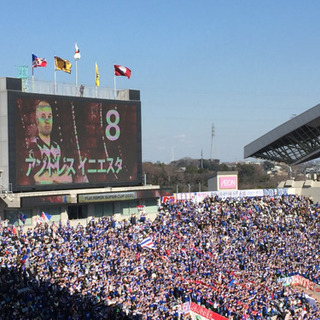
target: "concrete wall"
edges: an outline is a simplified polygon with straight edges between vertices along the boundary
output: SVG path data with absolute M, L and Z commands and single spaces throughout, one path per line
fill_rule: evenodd
M 9 180 L 8 175 L 9 166 L 8 159 L 9 159 L 8 154 L 8 106 L 7 99 L 6 82 L 6 78 L 1 78 L 0 81 L 0 168 L 1 172 L 0 181 L 0 192 L 8 189 L 8 184 Z
M 278 188 L 288 188 L 288 192 L 294 194 L 300 195 L 308 197 L 311 197 L 314 202 L 319 202 L 320 204 L 320 181 L 314 180 L 297 181 L 293 180 L 285 180 L 287 181 L 282 181 L 278 186 Z

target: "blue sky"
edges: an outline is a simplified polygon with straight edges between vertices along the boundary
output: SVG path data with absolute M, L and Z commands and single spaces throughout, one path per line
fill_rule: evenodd
M 78 42 L 82 58 L 78 63 L 78 83 L 94 86 L 94 62 L 99 64 L 100 86 L 113 88 L 113 64 L 128 66 L 132 71 L 132 78 L 117 77 L 117 88 L 127 88 L 140 90 L 142 107 L 142 161 L 160 161 L 165 163 L 185 157 L 200 158 L 202 152 L 204 158 L 217 158 L 224 162 L 243 160 L 244 146 L 291 118 L 295 114 L 300 114 L 320 102 L 320 1 L 229 0 L 145 1 L 77 1 L 31 2 L 12 0 L 4 3 L 0 12 L 1 29 L 0 38 L 1 77 L 17 77 L 19 65 L 30 65 L 29 73 L 31 77 L 31 53 L 48 60 L 48 68 L 36 68 L 35 79 L 54 81 L 53 56 L 57 55 L 74 63 L 74 43 Z M 75 76 L 60 72 L 56 81 L 75 83 Z M 212 140 L 212 123 L 215 134 Z

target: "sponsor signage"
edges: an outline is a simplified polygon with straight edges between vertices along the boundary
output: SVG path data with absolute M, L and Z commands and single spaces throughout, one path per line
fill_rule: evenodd
M 192 317 L 192 319 L 197 320 L 228 320 L 227 318 L 220 315 L 195 303 L 191 302 L 190 305 L 190 313 Z
M 320 292 L 320 285 L 317 284 L 307 279 L 302 276 L 298 275 L 295 275 L 290 277 L 280 278 L 279 277 L 278 282 L 283 283 L 284 286 L 288 286 L 289 285 L 294 286 L 299 285 L 297 286 L 301 286 L 306 289 L 317 293 Z
M 173 202 L 175 201 L 175 196 L 163 196 L 161 200 L 162 203 Z
M 235 175 L 233 176 L 219 176 L 219 190 L 224 189 L 235 190 L 238 188 L 237 183 L 237 176 Z
M 110 201 L 116 201 L 133 200 L 137 198 L 136 193 L 137 192 L 121 192 L 117 193 L 107 193 L 89 194 L 79 195 L 78 198 L 78 202 L 81 203 L 103 202 Z
M 214 191 L 203 192 L 191 193 L 175 193 L 174 195 L 176 200 L 179 201 L 188 200 L 192 200 L 200 202 L 204 200 L 205 198 L 210 197 L 212 197 L 211 198 L 216 196 L 223 199 L 227 198 L 248 197 L 255 197 L 259 196 L 260 197 L 264 196 L 264 190 L 262 189 L 252 189 L 250 190 L 236 190 Z M 280 191 L 278 188 L 278 194 L 287 194 L 287 190 L 282 189 L 284 190 Z
M 49 206 L 47 205 L 66 204 L 72 203 L 71 196 L 69 195 L 53 195 L 55 196 L 51 196 L 31 197 L 22 197 L 21 200 L 22 207 L 31 207 L 44 205 Z
M 206 197 L 218 197 L 223 199 L 228 198 L 254 197 L 260 197 L 274 195 L 272 196 L 288 195 L 288 188 L 283 188 L 281 189 L 259 189 L 237 190 L 211 191 L 206 192 L 188 193 L 175 193 L 174 196 L 177 201 L 194 200 L 199 202 L 203 201 Z

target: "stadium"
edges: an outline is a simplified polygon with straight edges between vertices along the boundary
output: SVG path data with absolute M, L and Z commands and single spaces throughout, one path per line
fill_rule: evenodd
M 27 91 L 21 79 L 1 78 L 0 83 L 1 202 L 0 253 L 1 276 L 0 301 L 0 319 L 103 319 L 162 320 L 217 319 L 320 319 L 318 300 L 320 291 L 319 239 L 320 209 L 317 201 L 288 184 L 269 190 L 241 190 L 227 187 L 219 191 L 179 194 L 167 194 L 158 186 L 148 185 L 143 181 L 141 151 L 141 108 L 140 93 L 135 90 L 122 90 L 115 93 L 110 90 L 92 91 L 88 88 L 81 92 L 71 87 L 32 82 Z M 245 147 L 245 157 L 255 157 L 292 164 L 317 158 L 317 114 L 307 112 L 311 119 L 303 115 L 266 135 Z M 298 140 L 295 133 L 304 130 L 303 140 Z M 294 136 L 296 151 L 292 146 L 290 136 Z M 291 157 L 286 157 L 291 150 Z

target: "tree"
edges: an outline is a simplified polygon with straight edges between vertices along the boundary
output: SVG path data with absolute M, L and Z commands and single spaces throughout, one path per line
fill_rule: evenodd
M 273 169 L 275 165 L 273 165 L 275 164 L 269 161 L 265 161 L 263 162 L 264 170 L 267 172 Z
M 148 184 L 160 185 L 161 188 L 171 188 L 175 193 L 178 189 L 179 192 L 188 192 L 189 188 L 188 185 L 190 185 L 190 191 L 195 192 L 199 191 L 199 186 L 203 192 L 208 190 L 208 177 L 214 173 L 221 171 L 238 171 L 238 183 L 239 189 L 275 188 L 278 186 L 278 178 L 267 175 L 262 164 L 240 163 L 233 164 L 219 163 L 215 160 L 203 160 L 203 168 L 199 168 L 200 161 L 188 158 L 185 158 L 180 160 L 172 162 L 170 164 L 146 162 L 142 164 L 143 173 L 146 174 Z M 209 168 L 214 168 L 214 170 L 210 170 Z

